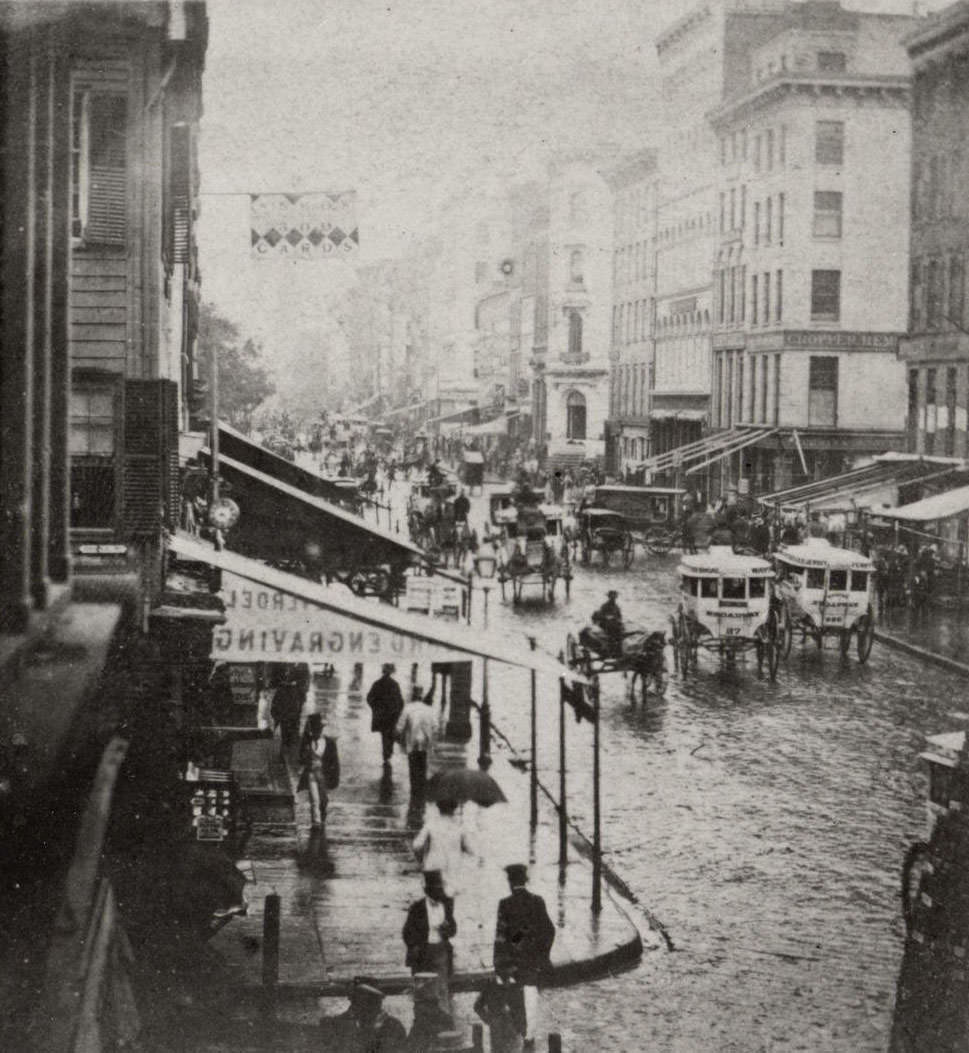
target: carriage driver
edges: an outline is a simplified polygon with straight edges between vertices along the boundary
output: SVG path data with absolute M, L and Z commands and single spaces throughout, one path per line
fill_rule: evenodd
M 623 630 L 623 622 L 622 613 L 617 603 L 618 591 L 610 590 L 607 594 L 607 600 L 592 616 L 592 622 L 602 630 L 608 638 L 611 652 L 616 655 L 621 653 Z

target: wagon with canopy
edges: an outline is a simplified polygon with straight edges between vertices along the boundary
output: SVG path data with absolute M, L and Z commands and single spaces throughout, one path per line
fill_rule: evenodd
M 804 544 L 783 546 L 774 554 L 775 574 L 774 591 L 778 613 L 782 657 L 790 653 L 794 634 L 799 632 L 802 644 L 810 638 L 821 648 L 827 635 L 836 637 L 842 655 L 848 655 L 854 636 L 859 663 L 863 663 L 869 658 L 874 638 L 873 590 L 876 567 L 872 560 L 858 552 L 833 546 L 824 538 L 810 538 Z
M 489 536 L 498 556 L 498 576 L 504 600 L 506 593 L 506 586 L 510 586 L 513 603 L 521 603 L 525 589 L 541 589 L 542 601 L 553 602 L 557 581 L 563 580 L 568 598 L 572 574 L 567 547 L 563 538 L 563 512 L 558 506 L 511 506 L 494 511 L 492 523 L 498 530 Z
M 735 553 L 730 546 L 711 546 L 707 553 L 699 554 L 684 554 L 679 565 L 680 601 L 672 622 L 675 665 L 682 674 L 697 667 L 698 652 L 702 650 L 719 656 L 722 663 L 734 664 L 738 656 L 751 652 L 756 654 L 759 672 L 766 668 L 770 680 L 775 680 L 781 651 L 778 609 L 772 598 L 773 568 L 769 562 L 756 556 Z
M 635 544 L 642 544 L 650 554 L 665 554 L 681 542 L 680 516 L 683 497 L 687 491 L 678 488 L 664 487 L 620 485 L 597 485 L 591 496 L 591 504 L 597 508 L 602 508 L 622 515 Z

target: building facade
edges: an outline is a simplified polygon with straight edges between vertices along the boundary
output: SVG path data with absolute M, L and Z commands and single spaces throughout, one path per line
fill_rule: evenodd
M 886 217 L 907 217 L 910 181 L 910 76 L 901 39 L 913 20 L 844 10 L 838 4 L 809 1 L 791 6 L 768 38 L 749 50 L 748 76 L 710 116 L 718 141 L 715 223 L 716 242 L 711 303 L 713 315 L 712 428 L 724 430 L 753 425 L 766 430 L 760 439 L 723 458 L 711 481 L 714 493 L 728 486 L 765 492 L 841 472 L 860 459 L 900 445 L 905 411 L 904 370 L 897 360 L 898 338 L 905 328 L 905 289 L 908 266 L 908 228 L 905 222 L 886 222 Z
M 655 306 L 656 207 L 658 191 L 655 150 L 644 150 L 614 171 L 611 176 L 614 199 L 613 299 L 612 309 L 610 423 L 607 437 L 607 468 L 611 473 L 626 476 L 649 453 L 649 382 L 653 366 L 653 318 Z
M 657 40 L 663 108 L 663 123 L 659 157 L 659 195 L 656 220 L 656 303 L 654 329 L 654 365 L 650 395 L 651 440 L 649 453 L 655 456 L 700 439 L 709 424 L 711 381 L 711 342 L 713 309 L 712 264 L 717 250 L 717 198 L 718 142 L 709 125 L 709 112 L 735 92 L 748 74 L 749 50 L 773 31 L 787 8 L 783 0 L 722 0 L 697 6 L 662 33 Z
M 969 454 L 966 413 L 969 406 L 969 313 L 966 302 L 966 268 L 969 251 L 969 147 L 969 1 L 961 0 L 926 20 L 905 40 L 913 68 L 913 148 L 908 335 L 902 342 L 901 356 L 907 370 L 907 447 L 911 452 L 966 458 Z

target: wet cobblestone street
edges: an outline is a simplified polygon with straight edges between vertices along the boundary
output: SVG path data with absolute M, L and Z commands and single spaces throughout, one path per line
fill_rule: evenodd
M 917 756 L 925 734 L 948 729 L 966 691 L 963 679 L 877 645 L 867 666 L 841 658 L 831 641 L 823 650 L 796 642 L 774 685 L 759 676 L 753 659 L 730 670 L 701 654 L 699 670 L 684 680 L 672 671 L 666 696 L 632 706 L 621 673 L 602 677 L 603 816 L 606 859 L 665 930 L 676 950 L 648 954 L 639 970 L 595 985 L 547 993 L 548 1022 L 563 1032 L 566 1049 L 654 1050 L 882 1050 L 886 1045 L 902 943 L 898 879 L 904 848 L 925 829 L 925 782 Z M 626 622 L 664 629 L 675 606 L 675 556 L 649 557 L 640 550 L 631 569 L 578 566 L 568 601 L 514 607 L 493 587 L 488 606 L 491 625 L 526 628 L 548 649 L 560 650 L 568 632 L 577 633 L 611 587 L 617 589 Z M 528 689 L 524 673 L 495 669 L 491 700 L 495 725 L 528 754 Z M 591 833 L 591 730 L 568 716 L 569 810 L 581 829 Z M 546 786 L 557 788 L 558 706 L 552 690 L 540 700 L 539 768 Z

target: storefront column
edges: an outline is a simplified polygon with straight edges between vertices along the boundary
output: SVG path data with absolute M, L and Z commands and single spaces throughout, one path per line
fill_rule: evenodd
M 774 471 L 771 487 L 774 492 L 790 488 L 793 483 L 793 455 L 785 451 L 778 451 L 774 456 Z
M 472 738 L 471 704 L 472 663 L 468 662 L 433 663 L 432 668 L 433 675 L 441 674 L 443 684 L 450 678 L 450 691 L 448 717 L 445 729 L 445 736 L 449 741 L 467 742 Z

